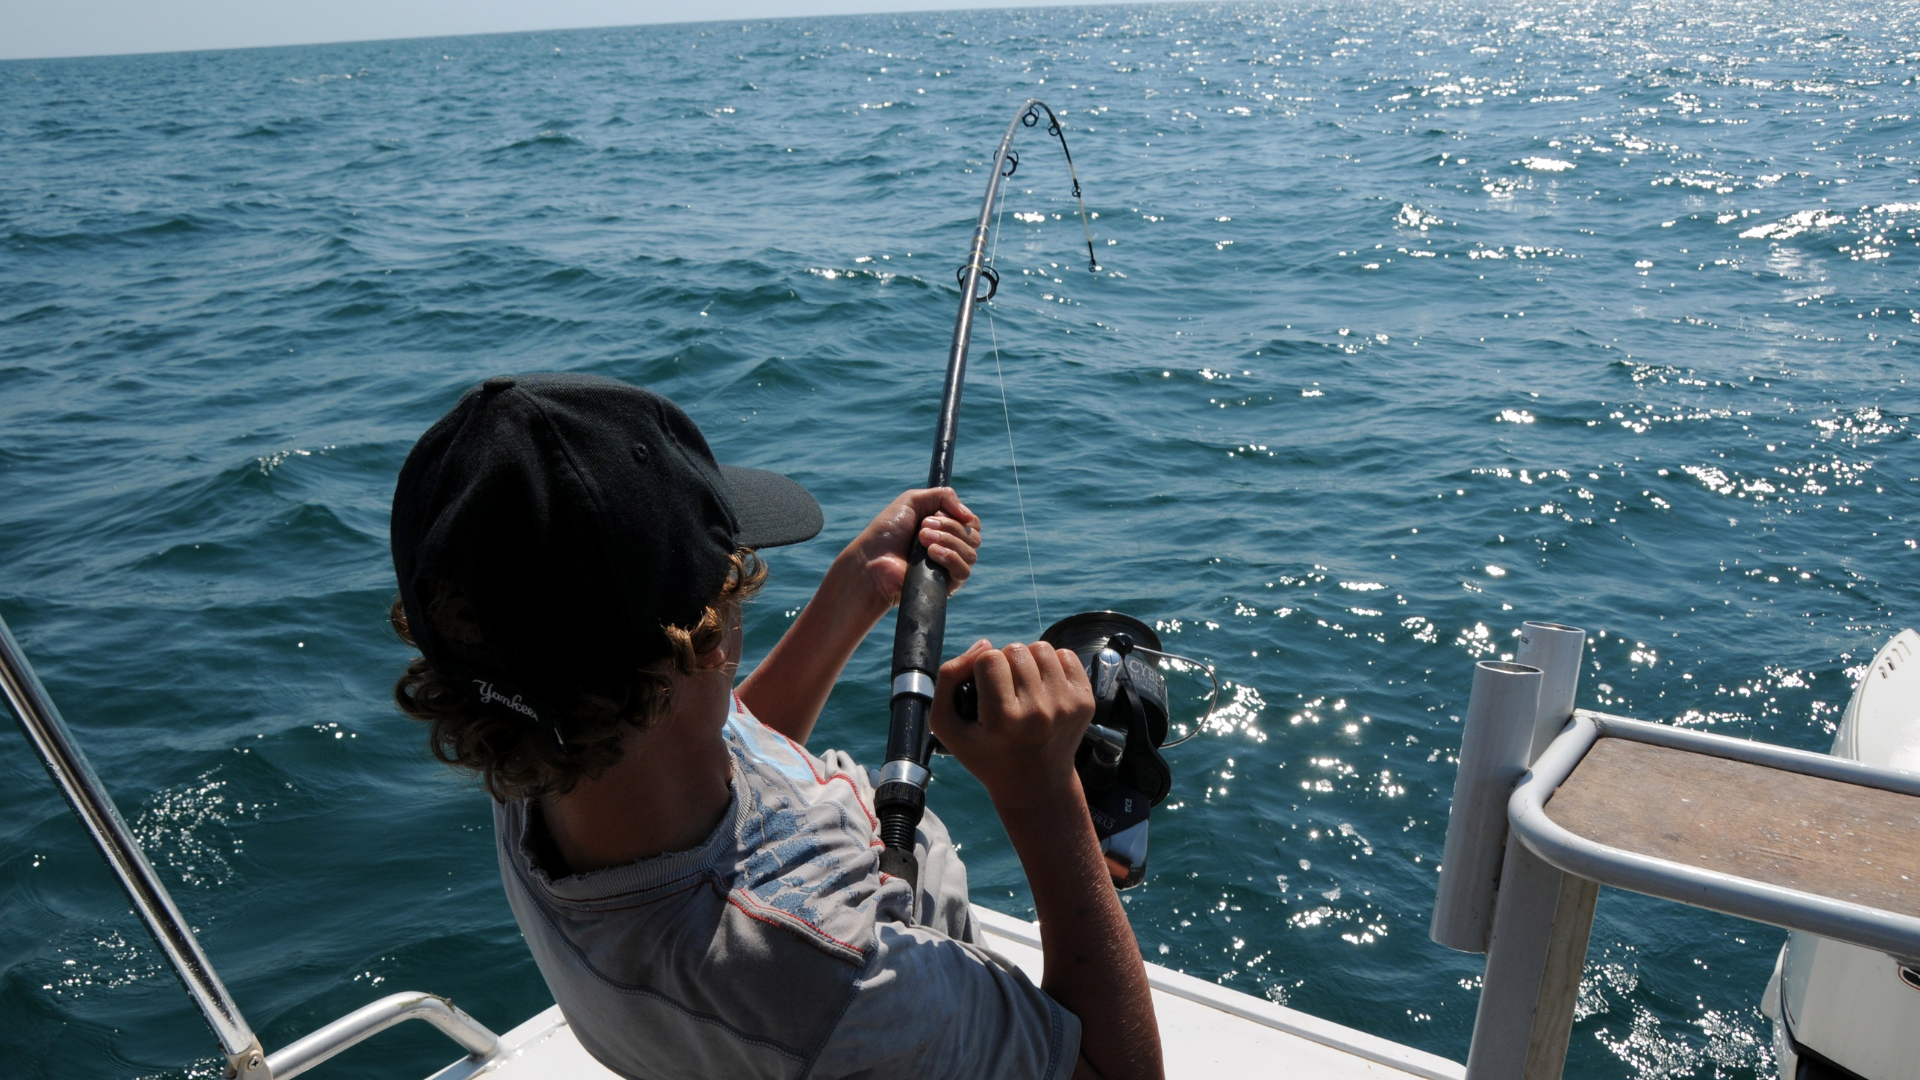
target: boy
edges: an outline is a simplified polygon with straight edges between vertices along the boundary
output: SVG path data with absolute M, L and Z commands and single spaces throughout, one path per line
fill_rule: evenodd
M 428 724 L 434 754 L 477 773 L 494 799 L 499 861 L 508 898 L 541 972 L 584 1048 L 623 1077 L 950 1077 L 1159 1077 L 1159 1046 L 1143 965 L 1099 851 L 1071 759 L 1095 705 L 1079 662 L 1045 645 L 974 646 L 941 668 L 933 730 L 988 790 L 1028 874 L 1042 924 L 1046 972 L 1042 989 L 976 944 L 963 869 L 943 826 L 929 813 L 918 834 L 919 888 L 879 873 L 870 779 L 846 754 L 802 749 L 837 676 L 868 631 L 895 602 L 915 542 L 960 585 L 969 575 L 980 539 L 978 520 L 949 489 L 905 492 L 847 546 L 782 640 L 736 689 L 742 606 L 766 576 L 755 550 L 809 539 L 822 528 L 819 507 L 799 485 L 777 474 L 718 466 L 695 425 L 666 398 L 608 379 L 574 374 L 494 378 L 472 390 L 416 444 L 400 474 L 393 507 L 394 628 L 421 652 L 395 686 L 400 708 Z M 951 689 L 971 676 L 980 688 L 979 722 L 962 722 L 950 708 Z

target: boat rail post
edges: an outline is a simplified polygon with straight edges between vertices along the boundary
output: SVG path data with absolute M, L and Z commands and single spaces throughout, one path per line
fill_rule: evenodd
M 1598 883 L 1558 870 L 1534 854 L 1514 835 L 1508 834 L 1499 881 L 1484 978 L 1466 1069 L 1467 1080 L 1559 1080 L 1562 1074 L 1598 893 Z M 1541 669 L 1541 688 L 1528 761 L 1529 767 L 1572 718 L 1585 641 L 1584 630 L 1557 624 L 1530 622 L 1524 624 L 1516 661 Z
M 1465 952 L 1486 953 L 1491 934 L 1499 876 L 1508 834 L 1507 802 L 1514 786 L 1526 770 L 1538 711 L 1542 674 L 1538 667 L 1505 661 L 1477 662 L 1463 732 L 1430 935 L 1435 942 Z
M 481 1065 L 502 1050 L 501 1038 L 444 998 L 417 992 L 397 993 L 364 1006 L 270 1055 L 266 1054 L 100 781 L 6 625 L 0 617 L 0 687 L 24 733 L 120 883 L 153 937 L 219 1042 L 226 1061 L 225 1080 L 288 1080 L 379 1032 L 411 1019 L 425 1020 L 468 1051 L 468 1061 Z
M 501 1038 L 444 997 L 420 992 L 401 992 L 379 999 L 273 1052 L 267 1059 L 271 1080 L 290 1080 L 380 1032 L 410 1020 L 422 1020 L 433 1026 L 467 1051 L 469 1061 L 479 1063 L 501 1051 Z
M 221 1045 L 229 1078 L 255 1078 L 268 1076 L 266 1057 L 260 1044 L 120 814 L 96 773 L 74 742 L 68 728 L 4 622 L 0 618 L 0 686 L 24 733 L 129 897 L 133 905 Z

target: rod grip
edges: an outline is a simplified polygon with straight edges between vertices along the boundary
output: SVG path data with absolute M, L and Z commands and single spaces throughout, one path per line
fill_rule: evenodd
M 917 859 L 910 845 L 904 848 L 888 847 L 883 849 L 879 857 L 879 870 L 883 874 L 899 878 L 907 882 L 910 887 L 917 890 Z M 887 823 L 883 817 L 883 826 Z
M 879 836 L 884 846 L 880 856 L 880 872 L 898 877 L 917 887 L 917 863 L 914 853 L 916 830 L 924 814 L 926 770 L 933 749 L 929 719 L 931 702 L 913 693 L 896 694 L 892 703 L 887 754 L 887 763 L 873 797 L 876 815 L 879 819 Z M 918 767 L 895 772 L 895 763 L 905 761 Z
M 913 694 L 899 694 L 891 702 L 886 762 L 908 761 L 925 769 L 930 758 L 932 737 L 930 723 L 931 701 Z
M 892 675 L 896 675 L 915 670 L 935 677 L 941 664 L 948 593 L 948 577 L 945 570 L 929 562 L 924 547 L 915 545 L 903 585 L 894 644 Z

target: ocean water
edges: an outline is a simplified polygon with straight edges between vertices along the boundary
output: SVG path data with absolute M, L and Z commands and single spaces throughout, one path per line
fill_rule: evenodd
M 773 583 L 749 617 L 749 655 L 774 642 L 836 550 L 891 495 L 923 478 L 961 260 L 994 142 L 1020 100 L 1038 94 L 1066 120 L 1103 269 L 1090 274 L 1058 152 L 1027 131 L 999 230 L 1000 291 L 974 342 L 957 483 L 987 523 L 982 568 L 952 605 L 949 641 L 1032 636 L 1037 619 L 1111 606 L 1159 624 L 1170 647 L 1214 662 L 1228 685 L 1215 725 L 1171 754 L 1177 789 L 1155 820 L 1152 878 L 1127 900 L 1144 951 L 1155 961 L 1457 1060 L 1466 1055 L 1480 964 L 1426 937 L 1472 661 L 1508 653 L 1523 618 L 1569 621 L 1591 632 L 1581 704 L 1822 750 L 1863 664 L 1892 632 L 1920 621 L 1920 399 L 1913 384 L 1920 327 L 1920 31 L 1902 3 L 1363 3 L 1144 6 L 749 22 L 0 64 L 0 607 L 269 1048 L 393 989 L 437 991 L 502 1031 L 549 1003 L 496 883 L 486 797 L 426 759 L 421 734 L 387 703 L 406 652 L 388 633 L 387 503 L 406 449 L 466 386 L 496 372 L 592 370 L 659 388 L 689 408 L 724 460 L 788 470 L 818 493 L 829 522 L 820 540 L 772 555 Z M 0 730 L 0 1068 L 10 1076 L 210 1077 L 212 1042 L 21 738 Z M 1611 891 L 1601 901 L 1567 1069 L 1575 1077 L 1761 1077 L 1772 1068 L 1758 1002 L 1781 932 Z M 1029 913 L 1019 869 L 978 785 L 945 760 L 930 798 L 962 843 L 979 903 Z M 855 659 L 815 738 L 877 761 L 884 745 L 888 623 Z M 431 1031 L 391 1031 L 313 1075 L 418 1078 L 456 1055 Z M 1174 678 L 1182 718 L 1199 716 L 1202 686 Z

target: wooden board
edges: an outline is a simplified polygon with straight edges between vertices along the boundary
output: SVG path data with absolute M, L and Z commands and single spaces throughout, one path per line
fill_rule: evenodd
M 1619 738 L 1601 738 L 1546 804 L 1547 816 L 1572 833 L 1607 846 L 1920 918 L 1920 798 Z

